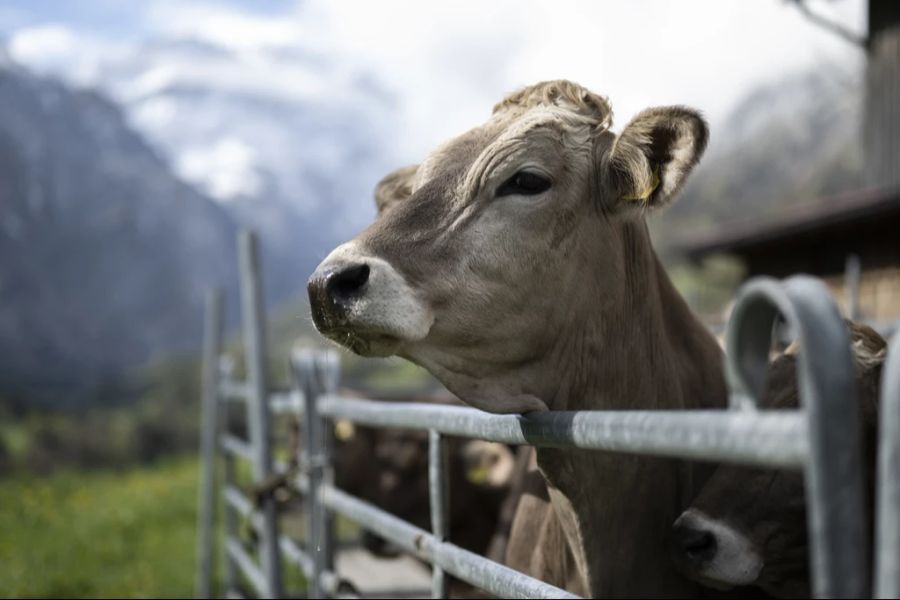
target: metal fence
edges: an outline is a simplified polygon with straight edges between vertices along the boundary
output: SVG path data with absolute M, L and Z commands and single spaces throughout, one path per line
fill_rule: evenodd
M 740 290 L 728 325 L 726 374 L 731 394 L 727 411 L 606 411 L 548 412 L 530 415 L 496 415 L 465 407 L 355 400 L 336 395 L 340 370 L 336 353 L 303 351 L 292 356 L 293 389 L 272 393 L 266 381 L 265 341 L 257 241 L 251 234 L 243 234 L 240 243 L 243 327 L 246 379 L 239 382 L 219 368 L 221 337 L 221 298 L 211 293 L 206 319 L 200 512 L 197 595 L 210 596 L 213 564 L 213 528 L 217 491 L 224 503 L 225 596 L 238 598 L 247 585 L 256 596 L 277 598 L 285 594 L 280 558 L 307 577 L 309 597 L 347 597 L 335 567 L 334 515 L 341 515 L 433 565 L 433 597 L 447 597 L 447 573 L 500 597 L 570 598 L 575 596 L 447 542 L 447 480 L 444 435 L 463 436 L 503 443 L 576 448 L 802 470 L 806 480 L 813 591 L 819 597 L 866 597 L 872 593 L 871 555 L 874 559 L 874 594 L 878 597 L 898 597 L 900 588 L 900 337 L 895 337 L 883 373 L 875 549 L 869 539 L 869 506 L 865 500 L 854 369 L 846 328 L 824 285 L 809 277 L 796 277 L 780 282 L 764 278 L 751 281 Z M 337 418 L 368 426 L 424 429 L 429 431 L 429 480 L 432 528 L 427 532 L 335 487 L 331 457 L 333 423 Z M 756 403 L 763 391 L 773 328 L 783 318 L 804 349 L 797 360 L 802 408 L 788 411 L 758 411 Z M 236 459 L 249 461 L 256 484 L 263 485 L 280 474 L 303 493 L 307 532 L 305 544 L 281 534 L 273 498 L 255 502 L 235 484 Z M 269 425 L 273 415 L 285 412 L 302 418 L 305 447 L 299 452 L 297 472 L 273 461 Z M 222 402 L 239 400 L 246 406 L 250 439 L 241 439 L 219 426 Z M 257 535 L 250 546 L 238 536 L 238 518 L 248 520 Z M 224 485 L 215 486 L 216 453 L 224 456 Z

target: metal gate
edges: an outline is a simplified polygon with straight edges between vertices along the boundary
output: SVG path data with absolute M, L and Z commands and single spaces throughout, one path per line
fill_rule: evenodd
M 210 597 L 213 556 L 213 524 L 217 495 L 224 500 L 225 596 L 239 597 L 242 578 L 258 597 L 283 597 L 282 557 L 306 576 L 308 597 L 346 597 L 335 569 L 334 515 L 342 515 L 433 565 L 433 597 L 447 597 L 447 573 L 500 597 L 570 598 L 575 596 L 447 542 L 447 481 L 443 435 L 464 436 L 502 443 L 586 449 L 803 470 L 807 493 L 813 591 L 817 597 L 865 597 L 871 594 L 873 578 L 868 556 L 874 556 L 874 594 L 878 597 L 900 597 L 900 333 L 894 337 L 883 372 L 874 552 L 870 550 L 859 435 L 854 368 L 845 326 L 824 284 L 802 275 L 781 282 L 763 278 L 750 281 L 740 289 L 728 327 L 726 373 L 731 395 L 729 410 L 548 412 L 531 415 L 495 415 L 471 408 L 352 399 L 338 396 L 339 362 L 334 351 L 300 352 L 291 357 L 294 384 L 291 390 L 272 391 L 266 382 L 265 340 L 257 240 L 247 232 L 240 239 L 241 290 L 246 379 L 238 381 L 218 367 L 221 348 L 221 295 L 212 293 L 207 304 L 203 376 L 204 384 L 197 596 Z M 328 423 L 340 418 L 365 426 L 428 429 L 431 531 L 425 531 L 335 487 L 330 453 L 333 428 Z M 797 358 L 802 408 L 788 411 L 757 410 L 756 403 L 763 391 L 773 327 L 782 318 L 805 350 Z M 261 485 L 280 474 L 303 493 L 308 536 L 304 544 L 280 533 L 274 501 L 266 497 L 257 505 L 235 485 L 235 464 L 238 459 L 251 462 L 254 481 Z M 273 414 L 293 413 L 302 418 L 305 446 L 296 458 L 300 469 L 295 473 L 273 460 L 269 429 Z M 219 429 L 221 403 L 236 400 L 246 405 L 249 440 Z M 251 549 L 238 536 L 238 515 L 251 523 L 257 537 Z M 215 486 L 216 453 L 224 456 L 224 485 Z

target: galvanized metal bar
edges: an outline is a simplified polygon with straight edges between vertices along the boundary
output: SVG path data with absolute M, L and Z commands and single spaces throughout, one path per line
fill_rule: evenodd
M 357 523 L 361 526 L 393 542 L 406 551 L 445 570 L 449 573 L 471 584 L 502 598 L 579 598 L 563 590 L 535 579 L 446 542 L 440 542 L 431 534 L 331 485 L 324 485 L 319 488 L 319 495 L 323 504 L 330 509 Z
M 223 421 L 221 431 L 218 435 L 218 444 L 223 450 L 223 477 L 224 481 L 222 489 L 224 539 L 236 538 L 238 534 L 238 522 L 234 508 L 227 501 L 224 496 L 224 490 L 236 485 L 236 455 L 223 447 L 223 439 L 227 436 L 235 437 L 228 433 L 229 421 L 227 417 L 229 406 L 222 403 L 226 417 Z M 224 596 L 229 597 L 243 597 L 238 587 L 238 567 L 222 544 L 222 556 L 224 568 Z M 234 367 L 234 360 L 225 355 L 220 355 L 218 359 L 218 370 L 220 385 L 222 380 L 229 380 L 233 377 Z
M 440 433 L 432 428 L 429 432 L 429 492 L 432 534 L 437 542 L 446 542 L 449 535 L 449 503 L 448 458 L 444 442 Z M 432 598 L 448 598 L 448 582 L 443 569 L 439 566 L 433 564 L 432 571 Z
M 313 568 L 312 559 L 306 551 L 298 544 L 293 540 L 286 536 L 282 535 L 280 539 L 280 545 L 281 551 L 290 562 L 297 566 L 307 579 L 312 578 Z
M 250 499 L 234 486 L 228 486 L 223 489 L 223 493 L 226 503 L 243 517 L 249 520 L 252 526 L 258 531 L 262 530 L 263 524 L 262 517 L 254 507 Z M 282 554 L 290 561 L 299 567 L 307 578 L 312 572 L 312 561 L 308 554 L 293 540 L 282 534 L 279 538 L 279 547 Z
M 323 481 L 322 446 L 322 421 L 315 407 L 319 396 L 319 383 L 316 376 L 316 354 L 312 351 L 300 351 L 292 356 L 291 364 L 294 377 L 298 387 L 302 390 L 305 402 L 303 414 L 303 432 L 305 451 L 300 457 L 301 470 L 307 481 L 307 492 L 304 496 L 305 504 L 304 508 L 307 520 L 307 533 L 306 548 L 311 560 L 311 571 L 308 575 L 308 593 L 310 597 L 317 598 L 323 597 L 321 575 L 326 570 L 325 559 L 322 547 L 325 535 L 324 511 L 319 500 L 318 491 Z
M 276 414 L 302 411 L 303 400 L 300 393 L 296 390 L 279 390 L 268 392 L 267 403 L 271 411 Z M 219 381 L 219 392 L 221 400 L 245 402 L 252 393 L 251 389 L 246 383 L 223 377 Z
M 234 381 L 235 363 L 234 358 L 227 354 L 220 354 L 218 361 L 218 372 L 220 379 L 220 388 L 223 381 Z
M 228 485 L 223 488 L 223 497 L 226 504 L 244 518 L 248 520 L 253 527 L 258 533 L 264 530 L 264 524 L 262 516 L 254 507 L 252 501 L 233 485 Z
M 220 436 L 219 443 L 220 448 L 225 454 L 251 461 L 254 459 L 254 450 L 252 445 L 233 434 L 225 433 Z
M 256 236 L 247 230 L 240 234 L 240 274 L 244 349 L 247 384 L 249 391 L 247 404 L 250 438 L 253 449 L 253 476 L 256 483 L 264 482 L 271 474 L 272 458 L 269 425 L 269 413 L 267 404 L 266 357 L 264 306 L 260 265 L 259 246 Z M 264 529 L 259 536 L 259 552 L 262 568 L 267 584 L 266 597 L 281 598 L 280 556 L 278 550 L 278 523 L 274 498 L 263 498 L 260 509 L 265 523 Z
M 254 507 L 250 499 L 234 486 L 227 486 L 223 491 L 226 503 L 243 517 L 248 520 L 257 532 L 261 531 L 263 527 L 263 521 L 261 515 Z M 279 549 L 285 559 L 300 569 L 307 579 L 312 578 L 313 568 L 313 562 L 308 553 L 295 541 L 282 533 L 279 538 Z M 320 576 L 322 590 L 329 596 L 336 596 L 339 590 L 340 579 L 332 570 L 325 570 Z
M 219 383 L 220 393 L 223 400 L 230 401 L 246 401 L 251 392 L 246 383 L 227 378 L 222 378 Z
M 237 538 L 228 538 L 226 542 L 226 550 L 228 555 L 238 567 L 243 575 L 250 583 L 256 593 L 261 597 L 267 597 L 267 595 L 270 585 L 263 571 L 246 552 Z
M 764 392 L 769 362 L 770 330 L 778 314 L 784 316 L 800 343 L 798 374 L 801 401 L 809 420 L 810 459 L 805 469 L 814 593 L 819 597 L 846 598 L 867 597 L 870 583 L 867 566 L 868 547 L 862 473 L 863 467 L 855 371 L 846 327 L 826 287 L 813 277 L 796 276 L 779 283 L 766 277 L 750 281 L 739 290 L 729 323 L 726 371 L 732 390 L 758 400 Z
M 234 508 L 230 505 L 224 497 L 225 490 L 236 485 L 236 459 L 234 454 L 226 452 L 223 454 L 224 470 L 224 486 L 222 490 L 225 503 L 223 514 L 224 527 L 226 540 L 237 536 L 238 526 Z M 238 576 L 235 563 L 223 546 L 225 595 L 238 593 Z
M 306 552 L 293 540 L 283 535 L 280 541 L 280 547 L 286 559 L 298 567 L 305 575 L 308 579 L 311 578 L 313 569 L 312 560 Z M 346 597 L 347 595 L 341 592 L 340 578 L 336 573 L 330 570 L 326 570 L 321 573 L 320 578 L 320 585 L 326 596 L 335 597 Z
M 416 403 L 395 403 L 326 396 L 319 399 L 318 406 L 320 413 L 334 419 L 346 419 L 357 424 L 435 430 L 447 435 L 472 437 L 500 443 L 534 445 L 540 447 L 569 447 L 653 455 L 707 461 L 711 460 L 772 467 L 802 468 L 809 455 L 806 415 L 800 411 L 762 411 L 750 413 L 720 410 L 692 411 L 552 411 L 522 415 L 496 415 L 466 407 Z
M 303 410 L 304 400 L 302 392 L 295 390 L 290 391 L 270 393 L 268 400 L 269 409 L 274 414 L 300 414 Z
M 222 326 L 222 290 L 211 290 L 206 297 L 204 330 L 202 378 L 202 407 L 200 439 L 201 467 L 198 498 L 197 563 L 195 594 L 197 598 L 211 598 L 213 593 L 213 563 L 214 545 L 213 528 L 216 510 L 216 439 L 219 427 L 218 404 L 218 360 L 221 346 Z
M 251 516 L 254 511 L 253 502 L 238 488 L 234 484 L 223 485 L 222 492 L 223 498 L 227 504 L 233 508 L 240 514 L 245 517 Z
M 875 559 L 875 597 L 880 598 L 900 598 L 900 332 L 892 337 L 882 374 L 880 411 L 878 463 L 875 530 L 876 534 Z
M 359 595 L 342 589 L 342 579 L 333 571 L 329 570 L 323 572 L 321 576 L 322 581 L 321 586 L 323 590 L 328 597 L 344 599 L 353 599 L 362 598 Z M 382 596 L 386 598 L 391 596 Z
M 293 482 L 297 489 L 301 494 L 308 495 L 310 488 L 309 479 L 306 473 L 300 473 L 294 478 Z
M 333 394 L 337 392 L 340 376 L 340 361 L 336 352 L 327 350 L 316 355 L 315 374 L 319 397 L 326 394 Z M 326 485 L 333 485 L 335 480 L 332 460 L 334 445 L 334 430 L 316 408 L 315 417 L 318 421 L 319 443 L 319 454 L 318 461 L 321 466 L 321 484 Z M 321 506 L 321 516 L 322 524 L 320 544 L 320 548 L 324 573 L 335 572 L 335 515 L 330 511 Z

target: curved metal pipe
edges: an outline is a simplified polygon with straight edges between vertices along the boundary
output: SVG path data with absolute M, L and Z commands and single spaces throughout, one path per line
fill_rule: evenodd
M 751 280 L 739 290 L 728 328 L 726 374 L 733 396 L 732 407 L 745 410 L 756 408 L 765 390 L 773 325 L 779 315 L 785 319 L 799 342 L 798 375 L 801 403 L 807 415 L 810 444 L 810 459 L 805 469 L 813 590 L 817 597 L 850 598 L 867 597 L 869 591 L 867 523 L 863 486 L 863 466 L 860 423 L 855 370 L 846 326 L 825 285 L 818 280 L 807 276 L 794 276 L 780 283 L 767 277 Z

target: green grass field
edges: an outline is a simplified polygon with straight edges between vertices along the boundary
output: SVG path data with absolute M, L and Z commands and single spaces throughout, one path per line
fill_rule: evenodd
M 10 597 L 192 597 L 194 584 L 197 463 L 196 459 L 180 459 L 118 472 L 63 472 L 47 477 L 19 476 L 0 480 L 0 595 Z

